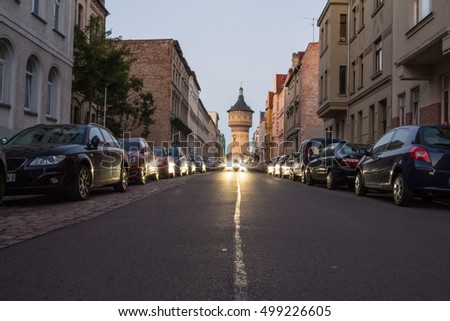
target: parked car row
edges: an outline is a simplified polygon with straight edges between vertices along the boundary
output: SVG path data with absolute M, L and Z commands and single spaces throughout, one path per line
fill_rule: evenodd
M 201 156 L 190 157 L 184 154 L 180 148 L 161 149 L 157 148 L 153 151 L 147 142 L 141 138 L 129 138 L 118 141 L 106 127 L 91 123 L 87 125 L 37 125 L 23 130 L 9 140 L 3 139 L 0 145 L 0 203 L 5 195 L 31 195 L 48 194 L 62 196 L 74 201 L 87 199 L 92 188 L 108 186 L 112 186 L 116 192 L 126 192 L 129 182 L 134 182 L 145 185 L 149 177 L 157 181 L 161 175 L 168 177 L 207 171 Z
M 310 139 L 302 143 L 299 152 L 288 155 L 274 157 L 267 165 L 267 174 L 281 177 L 287 177 L 293 180 L 298 179 L 302 182 L 311 185 L 320 182 L 325 184 L 328 189 L 334 189 L 343 184 L 355 190 L 356 195 L 363 196 L 370 191 L 388 192 L 392 194 L 395 204 L 402 206 L 409 205 L 413 199 L 419 197 L 427 201 L 431 200 L 436 197 L 450 197 L 450 125 L 416 125 L 414 126 L 404 126 L 392 129 L 382 136 L 372 147 L 359 144 L 353 144 L 343 140 L 319 138 Z

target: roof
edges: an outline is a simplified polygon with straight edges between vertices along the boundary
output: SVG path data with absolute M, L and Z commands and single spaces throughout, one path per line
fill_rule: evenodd
M 237 101 L 234 106 L 231 107 L 228 111 L 228 112 L 233 111 L 245 111 L 249 112 L 254 113 L 254 112 L 246 103 L 244 99 L 243 93 L 243 89 L 244 88 L 240 87 L 239 92 L 239 96 Z

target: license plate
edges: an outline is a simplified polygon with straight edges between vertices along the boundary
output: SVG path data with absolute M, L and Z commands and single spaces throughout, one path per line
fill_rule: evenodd
M 8 173 L 6 178 L 6 182 L 15 182 L 16 180 L 16 174 L 14 173 Z

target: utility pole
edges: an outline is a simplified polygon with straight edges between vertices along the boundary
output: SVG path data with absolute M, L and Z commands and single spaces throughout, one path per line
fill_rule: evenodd
M 316 18 L 304 17 L 302 18 L 305 19 L 313 21 L 311 22 L 313 23 L 309 23 L 312 25 L 313 29 L 313 42 L 315 42 L 315 24 L 317 23 L 315 23 L 317 19 Z

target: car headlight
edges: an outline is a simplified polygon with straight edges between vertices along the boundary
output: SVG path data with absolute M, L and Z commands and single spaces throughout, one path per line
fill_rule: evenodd
M 32 161 L 29 165 L 30 166 L 43 166 L 56 165 L 58 164 L 66 158 L 66 156 L 64 155 L 51 155 L 53 156 L 39 157 L 37 158 Z

